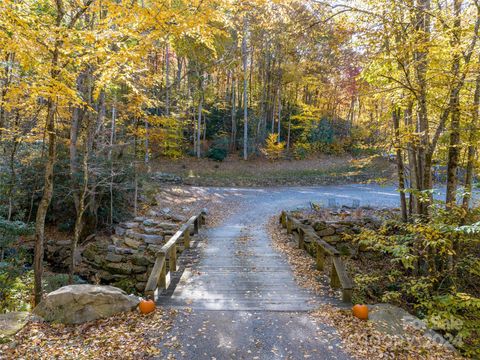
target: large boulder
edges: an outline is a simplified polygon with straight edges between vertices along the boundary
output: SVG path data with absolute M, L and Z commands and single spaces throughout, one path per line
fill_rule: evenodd
M 77 324 L 111 316 L 117 313 L 129 311 L 135 308 L 139 302 L 139 298 L 128 294 L 122 290 L 111 286 L 85 285 L 68 285 L 48 294 L 34 310 L 33 312 L 47 321 L 52 322 L 68 324 Z

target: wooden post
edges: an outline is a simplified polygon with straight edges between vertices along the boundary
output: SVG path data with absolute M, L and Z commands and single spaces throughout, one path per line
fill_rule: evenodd
M 305 246 L 304 245 L 304 238 L 305 234 L 303 228 L 299 227 L 298 230 L 298 239 L 299 239 L 298 243 L 299 249 L 301 249 L 303 250 Z
M 186 229 L 186 230 L 183 235 L 184 248 L 186 249 L 190 248 L 190 234 L 189 229 Z
M 316 262 L 317 270 L 323 271 L 324 269 L 325 257 L 325 253 L 322 247 L 317 242 L 316 245 Z
M 166 289 L 168 286 L 167 282 L 166 261 L 164 261 L 163 264 L 159 278 L 158 287 L 162 289 Z M 163 254 L 163 257 L 165 257 L 165 254 Z
M 198 217 L 197 217 L 194 222 L 194 234 L 198 234 L 199 228 L 199 221 Z
M 352 289 L 342 289 L 342 301 L 346 303 L 352 303 Z
M 335 264 L 332 261 L 332 266 L 330 280 L 330 285 L 332 288 L 337 289 L 341 287 L 340 281 Z
M 292 232 L 292 221 L 288 216 L 286 222 L 287 234 L 291 234 Z
M 287 226 L 286 217 L 287 216 L 285 211 L 282 211 L 281 218 L 280 216 L 280 221 L 282 225 L 282 227 L 286 228 L 285 227 Z
M 176 257 L 177 257 L 176 251 L 177 253 L 177 247 L 175 243 L 171 248 L 170 250 L 169 259 L 169 268 L 170 272 L 178 271 L 177 270 L 177 261 Z

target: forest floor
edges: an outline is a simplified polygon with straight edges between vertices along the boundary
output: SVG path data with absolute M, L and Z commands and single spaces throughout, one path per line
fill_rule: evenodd
M 346 155 L 332 156 L 320 155 L 309 159 L 299 160 L 286 160 L 270 161 L 263 158 L 256 158 L 245 161 L 237 156 L 230 156 L 222 162 L 215 161 L 203 158 L 199 159 L 188 157 L 174 161 L 166 159 L 158 159 L 152 162 L 152 171 L 157 171 L 174 174 L 182 177 L 184 184 L 199 186 L 217 186 L 226 187 L 230 186 L 249 187 L 288 186 L 300 186 L 374 182 L 379 183 L 393 183 L 395 178 L 395 167 L 393 163 L 377 155 L 357 157 Z

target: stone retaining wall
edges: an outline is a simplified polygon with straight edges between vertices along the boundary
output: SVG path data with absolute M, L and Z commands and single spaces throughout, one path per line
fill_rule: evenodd
M 164 217 L 160 218 L 137 217 L 132 221 L 119 224 L 115 228 L 115 233 L 106 241 L 96 241 L 87 245 L 82 252 L 82 262 L 79 267 L 79 274 L 98 283 L 114 285 L 128 291 L 134 291 L 143 292 L 151 269 L 155 261 L 157 251 L 161 248 L 180 227 L 185 218 L 177 216 Z M 193 235 L 193 226 L 191 230 Z

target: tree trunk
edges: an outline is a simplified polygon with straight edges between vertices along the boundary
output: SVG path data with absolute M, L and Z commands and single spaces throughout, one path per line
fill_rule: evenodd
M 109 184 L 110 204 L 110 225 L 113 225 L 113 181 L 114 177 L 113 160 L 112 154 L 113 146 L 115 142 L 116 124 L 116 103 L 114 98 L 114 101 L 112 107 L 111 123 L 110 136 L 110 147 L 108 157 L 110 164 L 110 180 Z
M 248 160 L 248 94 L 248 82 L 247 75 L 248 77 L 247 68 L 248 55 L 247 50 L 247 34 L 248 22 L 245 16 L 244 22 L 244 26 L 242 44 L 242 58 L 244 78 L 243 100 L 244 112 L 244 127 L 243 152 L 243 156 L 244 160 Z
M 236 75 L 232 74 L 232 84 L 231 93 L 232 91 L 231 100 L 232 107 L 231 120 L 231 151 L 235 151 L 236 149 L 236 139 L 237 135 L 236 134 L 237 130 L 236 117 L 236 81 L 235 76 Z
M 83 173 L 83 185 L 80 193 L 75 223 L 74 232 L 73 238 L 71 244 L 69 283 L 73 284 L 74 281 L 73 278 L 75 271 L 75 254 L 76 250 L 83 228 L 83 217 L 85 210 L 85 203 L 88 191 L 88 173 L 89 169 L 88 166 L 88 162 L 89 152 L 87 138 L 88 140 L 88 130 L 87 135 L 84 146 L 83 163 L 82 169 Z
M 287 150 L 287 153 L 290 149 L 290 144 L 291 128 L 291 119 L 289 115 L 288 125 L 287 142 L 286 146 Z
M 57 105 L 54 99 L 50 97 L 47 102 L 47 109 L 46 128 L 49 143 L 48 148 L 48 153 L 44 177 L 44 190 L 37 210 L 35 226 L 34 270 L 34 306 L 38 305 L 42 298 L 43 291 L 42 286 L 44 249 L 45 227 L 45 222 L 46 216 L 53 194 L 53 187 L 54 167 L 56 159 L 56 135 L 55 116 L 57 109 Z M 57 39 L 52 54 L 50 74 L 53 81 L 57 80 L 60 74 L 59 63 L 61 41 Z M 57 13 L 56 25 L 60 26 L 64 16 L 64 10 L 62 1 L 57 1 Z
M 147 166 L 149 163 L 149 123 L 147 117 L 145 120 L 145 156 L 144 161 Z
M 13 143 L 9 161 L 10 175 L 11 177 L 9 182 L 8 195 L 8 203 L 9 201 L 8 209 L 7 220 L 10 221 L 12 217 L 14 209 L 14 201 L 16 185 L 15 157 L 16 152 L 18 148 L 20 142 L 16 134 L 13 138 Z M 19 123 L 19 119 L 20 115 L 19 115 L 18 110 L 15 119 L 15 128 L 17 128 Z
M 34 306 L 38 305 L 42 298 L 42 288 L 43 266 L 44 248 L 45 226 L 45 219 L 51 200 L 53 193 L 53 186 L 54 166 L 56 159 L 56 135 L 55 122 L 56 104 L 53 99 L 49 99 L 47 109 L 47 119 L 46 123 L 49 142 L 48 149 L 48 155 L 45 169 L 44 180 L 44 189 L 42 197 L 37 210 L 35 228 L 34 270 Z M 57 50 L 52 63 L 58 64 L 58 50 Z
M 203 101 L 203 86 L 201 86 L 201 91 L 200 98 L 198 106 L 198 116 L 197 125 L 196 140 L 197 152 L 196 150 L 197 155 L 197 159 L 201 157 L 201 133 L 202 133 L 201 129 L 202 121 Z M 201 80 L 201 81 L 203 85 L 203 80 Z
M 419 42 L 414 53 L 415 69 L 415 73 L 418 89 L 418 93 L 417 97 L 418 101 L 417 112 L 418 123 L 417 131 L 420 135 L 420 143 L 418 147 L 418 155 L 417 160 L 419 175 L 418 190 L 421 191 L 431 188 L 431 155 L 428 153 L 430 149 L 428 112 L 427 103 L 427 86 L 428 48 L 426 45 L 430 40 L 430 0 L 418 0 L 415 14 L 416 20 L 416 25 L 415 29 L 418 34 Z M 428 211 L 429 203 L 419 203 L 419 211 L 421 215 L 428 216 Z
M 401 146 L 400 133 L 400 109 L 395 108 L 392 113 L 392 117 L 394 130 L 394 138 L 396 150 L 397 170 L 399 186 L 400 195 L 401 211 L 402 221 L 407 222 L 408 220 L 407 207 L 405 191 L 404 165 L 403 160 L 403 154 Z
M 456 92 L 452 92 L 449 105 L 451 109 L 450 140 L 449 144 L 447 176 L 446 203 L 447 208 L 456 204 L 456 193 L 458 180 L 457 175 L 458 164 L 460 155 L 460 91 Z M 460 15 L 462 3 L 462 0 L 454 0 L 454 12 L 455 16 L 453 32 L 451 44 L 455 48 L 459 46 L 460 42 L 460 28 L 461 24 Z M 459 88 L 460 86 L 459 82 L 460 64 L 460 53 L 456 50 L 453 55 L 452 72 L 454 80 L 454 88 Z
M 282 141 L 281 140 L 281 113 L 282 109 L 281 94 L 281 84 L 279 84 L 278 97 L 278 114 L 277 112 L 278 120 L 277 128 L 278 138 L 278 142 Z
M 165 104 L 166 116 L 170 116 L 170 75 L 169 77 L 170 71 L 170 46 L 169 41 L 167 38 L 166 51 L 166 60 L 165 58 L 166 64 L 166 70 L 165 68 L 166 76 L 166 95 Z
M 472 118 L 469 129 L 467 163 L 465 179 L 464 185 L 465 185 L 464 195 L 462 203 L 462 207 L 466 210 L 468 210 L 472 194 L 472 186 L 474 174 L 476 157 L 476 147 L 475 142 L 477 138 L 477 129 L 479 116 L 480 104 L 480 73 L 476 79 L 476 84 L 473 103 L 472 112 Z

